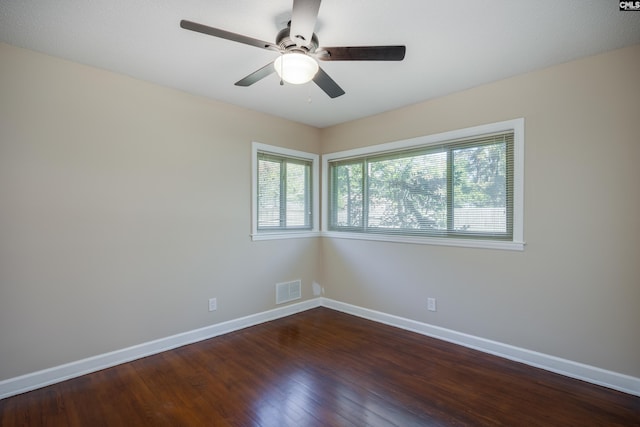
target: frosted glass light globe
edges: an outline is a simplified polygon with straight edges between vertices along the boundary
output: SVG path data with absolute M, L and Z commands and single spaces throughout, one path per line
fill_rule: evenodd
M 278 57 L 274 63 L 274 68 L 278 75 L 286 82 L 293 84 L 303 84 L 312 80 L 319 68 L 318 63 L 311 57 L 303 53 L 294 52 L 290 53 L 286 53 Z

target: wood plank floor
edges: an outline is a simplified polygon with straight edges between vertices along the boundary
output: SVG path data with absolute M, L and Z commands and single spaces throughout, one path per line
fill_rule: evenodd
M 404 426 L 640 426 L 640 398 L 568 378 L 423 336 L 323 308 L 312 310 L 142 359 L 0 401 L 0 426 L 18 426 Z

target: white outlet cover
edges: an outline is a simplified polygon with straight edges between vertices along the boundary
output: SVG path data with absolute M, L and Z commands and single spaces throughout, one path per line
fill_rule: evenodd
M 313 295 L 315 296 L 319 296 L 323 293 L 323 289 L 320 284 L 316 283 L 318 282 L 314 282 L 312 283 Z

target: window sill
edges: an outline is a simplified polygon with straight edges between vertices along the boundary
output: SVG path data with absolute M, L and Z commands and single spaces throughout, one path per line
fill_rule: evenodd
M 447 238 L 426 237 L 406 236 L 375 234 L 366 234 L 345 232 L 327 231 L 323 231 L 320 236 L 325 237 L 359 240 L 377 241 L 401 243 L 461 247 L 520 251 L 524 251 L 525 242 L 473 239 Z
M 526 243 L 522 242 L 474 239 L 438 238 L 432 237 L 398 236 L 379 234 L 366 234 L 345 232 L 325 231 L 321 232 L 313 231 L 303 231 L 299 232 L 268 232 L 251 235 L 251 241 L 279 240 L 288 239 L 305 238 L 324 237 L 355 240 L 378 241 L 396 243 L 402 243 L 443 246 L 489 249 L 515 251 L 523 251 Z
M 318 231 L 302 231 L 298 232 L 290 231 L 288 232 L 265 232 L 261 233 L 251 234 L 252 241 L 272 240 L 289 239 L 301 238 L 318 237 L 321 235 Z

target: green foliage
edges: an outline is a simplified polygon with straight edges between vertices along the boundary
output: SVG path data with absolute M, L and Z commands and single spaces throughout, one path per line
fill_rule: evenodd
M 364 191 L 363 185 L 364 179 L 362 161 L 357 163 L 345 164 L 337 166 L 332 169 L 333 176 L 332 181 L 334 188 L 334 209 L 336 217 L 334 220 L 335 225 L 351 227 L 358 227 L 363 225 L 363 213 Z
M 416 229 L 433 229 L 446 228 L 446 153 L 437 152 L 408 157 L 370 162 L 370 214 L 371 226 L 377 226 L 387 228 Z
M 507 198 L 506 189 L 506 144 L 501 143 L 481 146 L 464 148 L 453 151 L 454 159 L 453 163 L 454 171 L 453 175 L 454 181 L 454 207 L 469 207 L 484 208 L 505 207 Z

